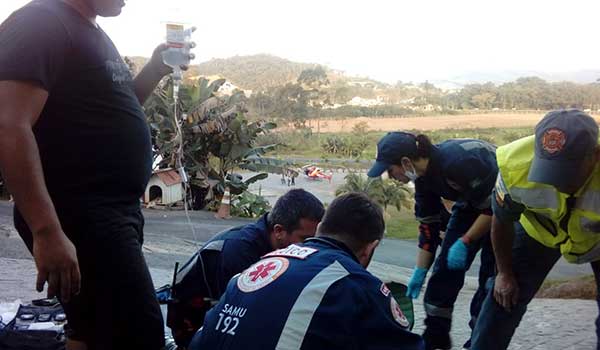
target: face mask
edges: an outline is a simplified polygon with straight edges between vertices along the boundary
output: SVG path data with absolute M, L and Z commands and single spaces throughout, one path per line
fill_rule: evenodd
M 407 170 L 407 169 L 404 163 L 403 162 L 402 166 L 404 170 L 404 174 L 410 181 L 415 182 L 416 180 L 419 176 L 418 176 L 414 167 L 411 162 L 410 164 L 411 170 Z

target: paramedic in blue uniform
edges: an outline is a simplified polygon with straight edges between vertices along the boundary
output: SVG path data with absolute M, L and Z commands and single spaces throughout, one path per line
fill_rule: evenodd
M 271 212 L 264 215 L 255 223 L 233 228 L 218 234 L 210 240 L 178 271 L 177 278 L 173 289 L 174 297 L 179 303 L 171 303 L 168 309 L 167 324 L 171 329 L 178 345 L 183 346 L 187 345 L 198 328 L 202 325 L 205 313 L 210 306 L 209 300 L 217 301 L 224 292 L 230 279 L 256 262 L 264 255 L 276 249 L 283 248 L 293 243 L 303 242 L 307 238 L 314 236 L 317 226 L 325 211 L 322 203 L 312 194 L 302 189 L 292 189 L 278 199 Z
M 427 272 L 435 260 L 435 264 L 425 292 L 424 303 L 426 313 L 424 337 L 427 349 L 448 349 L 452 348 L 450 334 L 453 306 L 464 281 L 465 271 L 469 269 L 477 253 L 481 248 L 481 266 L 479 272 L 479 287 L 472 300 L 470 309 L 471 317 L 469 324 L 473 328 L 485 295 L 485 283 L 494 273 L 494 259 L 489 236 L 492 215 L 490 198 L 498 172 L 494 146 L 484 141 L 469 139 L 448 140 L 434 146 L 427 136 L 400 132 L 391 132 L 381 139 L 377 147 L 377 160 L 367 176 L 376 178 L 387 171 L 390 177 L 403 183 L 415 182 L 415 215 L 420 224 L 417 262 L 408 286 L 407 296 L 418 297 Z M 443 240 L 440 235 L 442 220 L 440 213 L 443 209 L 442 199 L 455 201 Z M 442 249 L 436 261 L 435 255 L 439 245 Z M 468 349 L 471 343 L 469 338 L 463 346 Z
M 261 260 L 230 281 L 224 295 L 216 306 L 208 312 L 203 328 L 194 337 L 190 346 L 190 350 L 219 349 L 261 350 L 274 349 L 423 349 L 423 343 L 421 337 L 408 331 L 409 322 L 385 285 L 366 270 L 376 248 L 383 236 L 385 228 L 381 208 L 363 194 L 351 193 L 336 198 L 329 206 L 314 238 L 309 239 L 303 244 L 295 244 L 268 254 Z

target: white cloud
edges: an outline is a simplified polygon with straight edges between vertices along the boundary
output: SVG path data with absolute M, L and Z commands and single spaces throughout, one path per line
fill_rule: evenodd
M 120 17 L 98 20 L 124 55 L 149 55 L 156 44 L 164 39 L 164 22 L 175 18 L 199 27 L 193 39 L 199 44 L 195 51 L 199 62 L 215 57 L 261 53 L 269 53 L 294 60 L 322 63 L 356 74 L 367 75 L 387 81 L 404 80 L 421 80 L 452 76 L 468 70 L 489 71 L 512 70 L 567 71 L 598 67 L 599 46 L 596 42 L 596 17 L 600 10 L 600 2 L 579 0 L 564 1 L 516 0 L 364 0 L 307 0 L 303 1 L 273 0 L 246 1 L 238 0 L 205 1 L 191 0 L 129 0 Z M 22 0 L 3 0 L 0 4 L 0 20 L 27 1 Z

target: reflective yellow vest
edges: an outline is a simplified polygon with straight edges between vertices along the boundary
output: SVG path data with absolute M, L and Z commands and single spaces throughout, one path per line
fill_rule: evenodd
M 572 263 L 583 263 L 600 260 L 600 167 L 597 165 L 592 174 L 583 187 L 573 195 L 574 199 L 570 200 L 572 206 L 570 218 L 561 224 L 561 220 L 567 216 L 567 201 L 570 195 L 559 192 L 552 186 L 528 181 L 528 175 L 534 153 L 534 136 L 529 136 L 516 141 L 497 149 L 497 161 L 504 189 L 513 201 L 523 204 L 526 208 L 521 217 L 520 222 L 530 236 L 547 247 L 559 248 L 566 260 Z M 562 228 L 566 225 L 567 231 Z

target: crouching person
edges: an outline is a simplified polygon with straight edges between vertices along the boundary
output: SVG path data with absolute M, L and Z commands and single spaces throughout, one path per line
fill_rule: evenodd
M 422 349 L 424 345 L 420 336 L 408 331 L 409 322 L 385 285 L 366 270 L 376 248 L 382 238 L 385 227 L 381 208 L 362 194 L 351 193 L 336 198 L 329 206 L 314 238 L 309 239 L 303 244 L 295 244 L 268 254 L 262 259 L 231 280 L 224 295 L 216 306 L 207 313 L 203 328 L 193 337 L 189 350 L 217 349 L 376 349 Z
M 217 302 L 225 290 L 230 279 L 261 259 L 262 256 L 274 250 L 286 247 L 290 244 L 303 242 L 306 238 L 314 236 L 317 226 L 325 211 L 322 203 L 312 194 L 302 189 L 295 189 L 289 191 L 278 199 L 271 212 L 264 215 L 257 222 L 227 230 L 213 237 L 178 271 L 168 308 L 167 321 L 177 344 L 182 347 L 186 347 L 193 336 L 203 323 L 206 311 L 211 307 L 211 301 Z

